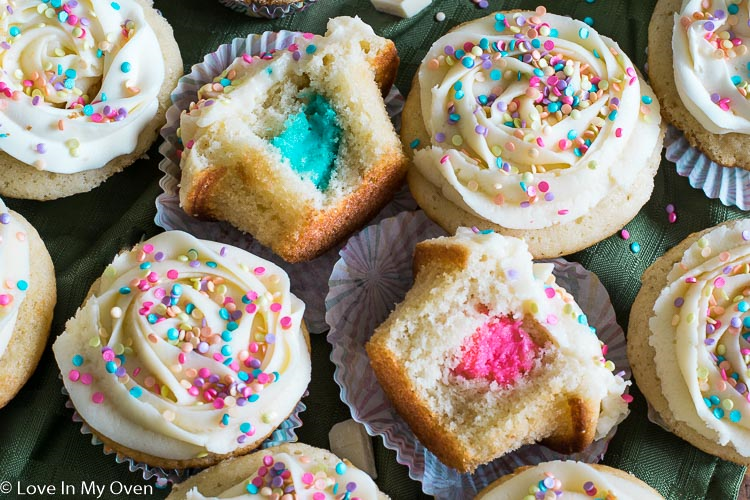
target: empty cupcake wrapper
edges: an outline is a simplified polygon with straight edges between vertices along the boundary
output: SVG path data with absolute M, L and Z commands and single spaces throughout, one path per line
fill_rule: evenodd
M 305 321 L 310 333 L 321 333 L 329 330 L 325 320 L 324 294 L 320 285 L 328 280 L 342 243 L 312 261 L 294 264 L 289 264 L 245 233 L 224 222 L 216 222 L 200 220 L 185 213 L 179 206 L 179 193 L 180 171 L 178 150 L 182 149 L 176 132 L 179 126 L 180 116 L 196 98 L 198 90 L 207 83 L 211 82 L 237 58 L 245 54 L 255 55 L 287 48 L 300 33 L 296 32 L 280 31 L 238 38 L 221 46 L 214 52 L 206 55 L 202 63 L 194 65 L 191 72 L 181 78 L 171 96 L 173 104 L 167 111 L 167 122 L 161 130 L 161 135 L 165 140 L 158 149 L 164 158 L 158 166 L 164 174 L 159 183 L 164 192 L 157 197 L 155 223 L 166 230 L 183 230 L 200 238 L 218 241 L 242 248 L 280 266 L 290 277 L 292 292 L 306 303 Z M 401 211 L 416 209 L 416 204 L 405 188 L 375 217 L 374 222 L 393 215 Z M 387 110 L 398 131 L 404 98 L 394 86 L 386 99 Z
M 572 459 L 588 462 L 599 462 L 616 430 L 594 443 L 582 453 L 566 456 L 539 445 L 526 446 L 478 468 L 473 474 L 462 474 L 444 465 L 420 443 L 389 402 L 372 371 L 364 346 L 376 327 L 386 319 L 395 305 L 401 301 L 413 284 L 412 269 L 412 255 L 417 242 L 447 234 L 421 212 L 405 212 L 369 227 L 351 238 L 342 250 L 329 281 L 330 290 L 326 299 L 326 318 L 331 327 L 327 338 L 333 347 L 331 358 L 336 366 L 334 378 L 341 388 L 341 398 L 348 405 L 355 420 L 363 424 L 370 436 L 381 436 L 386 447 L 396 451 L 398 462 L 407 466 L 411 478 L 421 482 L 423 491 L 440 499 L 471 499 L 489 483 L 521 466 L 559 459 Z M 607 344 L 609 349 L 607 356 L 627 380 L 630 376 L 630 367 L 627 360 L 625 336 L 618 324 L 607 291 L 595 275 L 576 263 L 555 258 L 555 274 L 558 284 L 570 292 L 597 330 L 598 337 Z

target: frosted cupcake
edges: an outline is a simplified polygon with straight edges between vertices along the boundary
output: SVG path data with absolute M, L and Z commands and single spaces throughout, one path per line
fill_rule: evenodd
M 218 0 L 224 5 L 235 11 L 245 14 L 252 17 L 260 17 L 272 19 L 281 17 L 301 11 L 318 1 L 316 0 Z
M 308 386 L 311 368 L 307 334 L 301 321 L 305 305 L 289 292 L 289 279 L 279 267 L 237 248 L 197 239 L 183 232 L 165 232 L 118 256 L 91 289 L 89 297 L 52 347 L 72 402 L 83 419 L 103 442 L 123 455 L 152 466 L 177 469 L 212 465 L 224 458 L 252 451 L 292 412 Z
M 651 196 L 653 179 L 660 162 L 663 134 L 658 102 L 625 53 L 611 40 L 600 35 L 583 22 L 551 14 L 541 7 L 531 12 L 503 12 L 458 26 L 431 46 L 417 74 L 404 110 L 401 137 L 414 159 L 407 178 L 414 197 L 428 215 L 450 233 L 460 226 L 474 226 L 525 239 L 535 258 L 559 256 L 581 250 L 613 234 L 633 218 Z

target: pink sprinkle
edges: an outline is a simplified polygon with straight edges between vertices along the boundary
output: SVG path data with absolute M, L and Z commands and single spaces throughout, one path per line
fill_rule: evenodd
M 697 281 L 695 277 L 687 277 L 685 280 L 686 283 L 696 283 L 696 281 Z
M 102 122 L 104 117 L 103 116 L 101 113 L 93 113 L 90 118 L 93 122 L 98 123 Z
M 207 378 L 209 377 L 211 373 L 209 369 L 204 367 L 204 368 L 199 369 L 198 374 L 201 378 Z
M 627 403 L 631 403 L 633 400 L 634 399 L 632 395 L 628 394 L 622 394 L 622 399 Z
M 283 329 L 287 329 L 291 327 L 292 322 L 292 318 L 288 316 L 285 316 L 280 319 L 280 323 Z
M 69 371 L 69 375 L 68 376 L 71 381 L 75 382 L 79 380 L 81 376 L 80 372 L 77 370 L 73 369 Z
M 714 286 L 717 288 L 722 288 L 724 287 L 726 283 L 724 278 L 722 277 L 717 277 L 714 281 Z
M 114 351 L 110 350 L 112 349 L 108 349 L 104 351 L 103 350 L 102 356 L 103 360 L 108 362 L 114 360 L 115 356 Z
M 261 384 L 267 384 L 269 381 L 269 375 L 265 373 L 259 373 L 257 377 L 257 381 Z
M 729 98 L 723 98 L 725 99 L 721 99 L 718 103 L 719 106 L 722 110 L 727 111 L 730 109 L 730 105 L 731 101 Z
M 551 40 L 546 40 L 544 44 L 544 48 L 549 51 L 553 50 L 555 46 L 554 42 Z
M 165 297 L 166 295 L 166 293 L 165 289 L 161 288 L 158 288 L 154 290 L 154 295 L 157 299 L 161 299 Z
M 199 390 L 197 387 L 193 386 L 191 386 L 188 390 L 188 392 L 190 395 L 195 397 L 199 395 Z
M 563 215 L 567 215 L 569 212 L 569 210 L 567 209 L 562 209 L 557 212 L 559 216 L 560 215 L 563 216 Z
M 254 273 L 257 275 L 261 276 L 262 275 L 266 272 L 266 269 L 264 267 L 260 266 L 254 269 Z
M 302 479 L 303 483 L 309 485 L 313 483 L 314 479 L 313 473 L 307 472 L 302 475 Z
M 622 137 L 622 128 L 617 128 L 615 131 L 615 136 L 618 138 Z
M 95 392 L 92 396 L 92 400 L 95 404 L 99 404 L 103 403 L 104 399 L 104 394 L 100 392 Z
M 150 272 L 147 277 L 147 280 L 151 283 L 156 283 L 158 280 L 158 274 L 155 272 Z
M 215 361 L 222 362 L 223 360 L 223 355 L 219 353 L 214 353 L 213 357 Z
M 299 48 L 298 44 L 294 43 L 290 45 L 289 44 L 288 51 L 293 52 L 298 50 Z
M 250 314 L 252 314 L 256 312 L 257 308 L 258 307 L 254 304 L 249 304 L 245 307 L 245 311 Z
M 554 289 L 555 288 L 549 287 L 545 289 L 545 295 L 550 299 L 555 297 L 556 293 Z
M 669 223 L 675 223 L 677 220 L 677 216 L 676 212 L 671 212 L 670 214 L 669 212 L 668 219 Z
M 727 379 L 727 377 L 725 369 L 722 368 L 721 371 L 721 377 L 723 381 L 726 381 Z
M 442 164 L 446 163 L 448 161 L 449 157 L 449 155 L 445 155 L 441 158 L 440 163 Z
M 270 306 L 270 310 L 273 312 L 278 312 L 280 311 L 282 307 L 281 304 L 277 303 L 272 303 Z
M 258 296 L 257 292 L 253 291 L 248 291 L 245 295 L 245 296 L 248 300 L 253 301 L 257 299 L 258 297 Z
M 538 183 L 537 188 L 540 192 L 545 193 L 549 190 L 549 185 L 547 181 L 542 181 Z
M 270 467 L 274 462 L 273 456 L 269 455 L 267 455 L 263 457 L 263 463 L 266 467 Z
M 6 294 L 0 294 L 0 305 L 4 306 L 9 304 L 11 302 L 11 298 L 10 295 Z
M 622 229 L 620 233 L 620 235 L 623 240 L 627 240 L 630 238 L 630 234 L 628 230 L 626 229 Z
M 249 54 L 245 53 L 247 54 L 243 54 L 242 58 L 245 63 L 250 64 L 253 62 L 253 58 Z
M 572 144 L 571 141 L 570 141 L 566 139 L 562 139 L 558 142 L 558 146 L 560 150 L 567 150 L 570 146 Z
M 177 279 L 179 275 L 178 271 L 173 269 L 172 269 L 167 272 L 167 277 L 172 280 Z
M 143 247 L 143 251 L 147 254 L 151 254 L 153 252 L 154 248 L 152 244 L 145 244 Z
M 194 145 L 195 141 L 192 139 L 188 141 L 185 146 L 186 146 L 187 149 L 192 149 Z
M 303 37 L 308 40 L 312 39 L 314 36 L 314 34 L 308 32 L 303 34 Z
M 540 136 L 536 138 L 536 141 L 540 148 L 541 147 L 545 147 L 545 144 L 542 137 Z
M 221 409 L 224 408 L 224 399 L 222 398 L 216 398 L 213 402 L 213 406 L 217 409 Z
M 185 353 L 181 352 L 178 356 L 178 362 L 181 364 L 185 364 L 186 360 L 186 358 Z
M 93 379 L 92 375 L 88 373 L 85 373 L 81 375 L 80 380 L 84 385 L 89 385 L 92 383 Z
M 558 323 L 558 319 L 556 315 L 552 314 L 549 314 L 546 319 L 546 322 L 550 325 L 555 325 Z

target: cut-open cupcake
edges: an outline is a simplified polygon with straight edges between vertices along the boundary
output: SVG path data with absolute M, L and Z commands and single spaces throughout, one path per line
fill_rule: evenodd
M 381 96 L 391 87 L 399 61 L 393 43 L 375 35 L 371 28 L 358 19 L 342 17 L 329 21 L 327 36 L 301 35 L 287 49 L 255 57 L 241 56 L 211 83 L 199 90 L 199 101 L 181 116 L 180 136 L 185 148 L 182 155 L 181 205 L 189 214 L 228 222 L 249 233 L 289 262 L 307 260 L 320 254 L 374 215 L 389 199 L 405 175 L 406 160 Z
M 524 241 L 495 234 L 477 234 L 461 227 L 455 236 L 424 241 L 416 246 L 414 260 L 415 284 L 401 304 L 376 331 L 366 346 L 374 371 L 393 405 L 423 443 L 445 464 L 465 473 L 521 446 L 539 441 L 560 452 L 571 453 L 583 450 L 595 439 L 605 435 L 627 415 L 627 405 L 621 397 L 628 383 L 613 373 L 614 365 L 604 359 L 601 343 L 571 295 L 555 283 L 551 264 L 534 264 Z

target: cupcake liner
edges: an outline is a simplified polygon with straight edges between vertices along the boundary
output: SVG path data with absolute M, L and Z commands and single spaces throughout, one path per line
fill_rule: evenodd
M 138 462 L 117 452 L 102 442 L 92 431 L 76 410 L 64 385 L 60 391 L 67 397 L 65 407 L 73 410 L 72 421 L 81 424 L 80 432 L 84 435 L 91 435 L 91 444 L 96 446 L 103 445 L 103 455 L 115 455 L 115 460 L 118 464 L 126 463 L 130 472 L 140 472 L 144 480 L 154 480 L 157 488 L 165 488 L 170 484 L 179 483 L 202 470 L 197 468 L 187 469 L 168 469 L 150 466 L 142 462 Z M 300 400 L 290 416 L 284 421 L 279 426 L 267 439 L 263 441 L 258 449 L 264 449 L 285 443 L 299 441 L 295 430 L 302 426 L 301 413 L 306 410 L 306 405 Z M 305 392 L 303 398 L 307 396 L 309 392 Z
M 402 213 L 367 228 L 351 238 L 343 249 L 329 281 L 330 290 L 326 299 L 326 318 L 331 327 L 327 338 L 333 347 L 331 358 L 336 367 L 334 378 L 341 388 L 341 398 L 348 405 L 355 420 L 363 424 L 370 436 L 381 436 L 386 447 L 396 451 L 398 462 L 407 466 L 411 478 L 421 482 L 424 493 L 440 499 L 471 499 L 483 488 L 496 479 L 522 465 L 532 465 L 549 460 L 572 459 L 588 462 L 599 462 L 615 429 L 606 437 L 595 442 L 582 453 L 565 456 L 540 445 L 528 445 L 480 467 L 472 474 L 462 474 L 444 465 L 420 443 L 389 402 L 371 369 L 364 345 L 375 329 L 404 297 L 413 284 L 412 257 L 416 242 L 447 234 L 420 211 Z M 577 303 L 596 327 L 598 336 L 610 347 L 607 356 L 628 379 L 630 375 L 624 333 L 618 324 L 606 290 L 596 276 L 577 263 L 554 258 L 556 281 L 575 296 Z
M 290 276 L 292 292 L 307 304 L 304 318 L 310 333 L 321 333 L 329 329 L 325 321 L 324 291 L 320 285 L 326 282 L 338 257 L 338 252 L 343 244 L 338 245 L 312 261 L 294 264 L 290 264 L 256 241 L 251 235 L 244 233 L 227 223 L 201 220 L 190 216 L 179 207 L 180 160 L 178 151 L 182 148 L 176 133 L 182 111 L 187 109 L 192 101 L 196 100 L 198 90 L 205 84 L 210 82 L 237 58 L 245 53 L 255 55 L 288 47 L 300 32 L 280 31 L 249 35 L 245 38 L 237 38 L 230 43 L 222 45 L 214 52 L 206 55 L 202 63 L 194 65 L 191 72 L 181 78 L 171 96 L 173 104 L 167 111 L 167 122 L 161 130 L 161 135 L 165 140 L 158 149 L 164 157 L 159 166 L 164 175 L 160 180 L 160 185 L 164 192 L 157 197 L 155 223 L 166 230 L 183 230 L 199 238 L 223 242 L 246 250 L 278 265 Z M 415 210 L 417 205 L 405 187 L 396 195 L 394 200 L 375 217 L 374 222 L 404 210 Z M 393 86 L 386 100 L 387 110 L 398 131 L 404 98 Z
M 242 13 L 251 17 L 274 19 L 278 18 L 304 10 L 318 1 L 316 0 L 305 0 L 292 3 L 287 5 L 269 6 L 255 4 L 250 0 L 219 0 L 220 3 L 236 12 Z
M 741 168 L 726 167 L 719 165 L 699 150 L 691 146 L 683 133 L 670 125 L 665 138 L 666 158 L 675 163 L 677 172 L 680 176 L 687 177 L 691 186 L 697 189 L 701 189 L 709 198 L 718 199 L 725 205 L 730 206 L 734 205 L 743 210 L 750 210 L 750 189 L 745 188 L 750 185 L 750 172 Z

